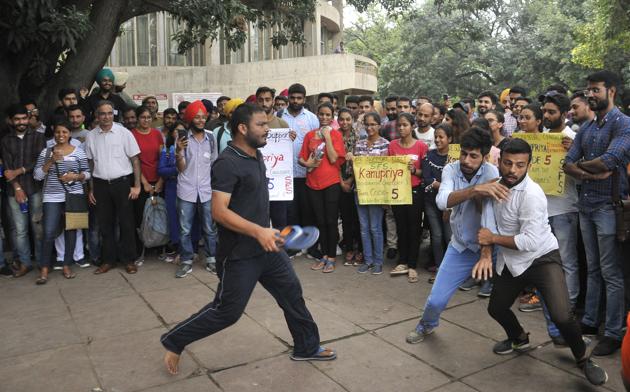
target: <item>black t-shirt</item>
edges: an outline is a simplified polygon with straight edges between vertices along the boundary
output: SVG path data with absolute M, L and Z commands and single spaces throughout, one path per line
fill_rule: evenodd
M 230 143 L 219 156 L 212 167 L 212 190 L 232 194 L 228 208 L 243 218 L 264 227 L 270 227 L 268 180 L 266 176 L 266 169 L 261 151 L 257 151 L 257 157 L 250 156 Z M 266 252 L 254 237 L 237 233 L 219 224 L 218 233 L 217 259 L 222 262 L 227 256 L 228 260 L 251 258 Z
M 114 121 L 119 122 L 123 119 L 123 113 L 126 108 L 126 104 L 122 98 L 115 93 L 111 93 L 107 98 L 103 98 L 100 93 L 95 93 L 87 98 L 87 104 L 86 106 L 89 112 L 87 116 L 87 124 L 90 124 L 96 117 L 95 111 L 98 104 L 103 100 L 107 100 L 113 103 L 114 117 Z

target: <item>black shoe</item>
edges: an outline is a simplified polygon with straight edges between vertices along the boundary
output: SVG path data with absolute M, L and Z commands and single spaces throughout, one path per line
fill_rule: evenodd
M 598 330 L 600 330 L 596 327 L 593 327 L 580 323 L 581 330 L 583 335 L 598 335 Z
M 394 259 L 397 255 L 397 249 L 395 248 L 389 248 L 386 253 L 387 258 L 390 259 Z
M 500 355 L 506 355 L 511 353 L 516 350 L 517 351 L 521 351 L 526 349 L 530 347 L 529 336 L 529 332 L 524 339 L 507 339 L 496 344 L 493 348 L 493 353 Z
M 596 356 L 606 356 L 612 354 L 618 350 L 621 346 L 621 340 L 614 339 L 610 337 L 605 336 L 600 339 L 598 343 L 593 350 L 592 354 Z
M 589 358 L 580 366 L 583 371 L 585 376 L 590 383 L 594 385 L 602 385 L 606 383 L 608 379 L 608 376 L 605 370 L 600 367 L 596 364 Z
M 554 346 L 554 347 L 559 348 L 564 348 L 568 347 L 568 346 L 565 340 L 562 336 L 552 336 L 551 339 Z
M 13 275 L 13 271 L 9 266 L 5 264 L 0 269 L 0 275 L 7 276 L 11 276 Z

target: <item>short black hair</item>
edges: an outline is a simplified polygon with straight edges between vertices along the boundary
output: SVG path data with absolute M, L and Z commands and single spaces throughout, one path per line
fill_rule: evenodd
M 63 88 L 58 91 L 58 98 L 60 101 L 63 100 L 64 97 L 70 94 L 75 94 L 75 95 L 78 99 L 79 95 L 76 89 L 72 88 Z
M 323 92 L 318 95 L 318 101 L 322 98 L 329 98 L 332 103 L 334 99 L 334 98 L 333 94 L 325 92 Z
M 430 97 L 426 96 L 420 96 L 416 99 L 421 100 L 419 99 L 424 99 L 428 101 L 428 103 L 432 103 L 432 99 Z
M 374 102 L 374 98 L 372 96 L 368 95 L 363 95 L 359 97 L 358 102 L 358 103 L 366 101 L 369 101 L 371 106 L 373 106 Z
M 483 97 L 489 97 L 491 100 L 492 104 L 496 105 L 498 101 L 498 98 L 496 94 L 495 94 L 491 91 L 483 91 L 478 95 L 477 99 L 479 99 Z
M 461 102 L 468 103 L 472 109 L 476 107 L 476 101 L 474 98 L 470 97 L 465 97 L 461 99 Z
M 597 83 L 599 82 L 603 82 L 606 88 L 614 87 L 618 88 L 621 82 L 619 76 L 615 73 L 611 71 L 606 70 L 602 70 L 591 74 L 586 77 L 587 82 L 593 82 Z
M 267 93 L 271 93 L 272 98 L 276 97 L 275 96 L 275 90 L 269 87 L 265 86 L 261 86 L 256 90 L 255 95 L 257 97 L 262 94 Z
M 482 155 L 484 156 L 488 154 L 493 144 L 492 136 L 490 132 L 477 126 L 473 126 L 463 133 L 460 137 L 460 143 L 462 149 L 479 149 Z
M 135 115 L 136 109 L 136 108 L 129 106 L 128 106 L 126 107 L 122 110 L 123 117 L 124 115 L 124 114 L 130 111 L 134 112 Z
M 301 84 L 297 83 L 293 84 L 288 88 L 288 93 L 289 95 L 294 94 L 301 94 L 305 96 L 306 96 L 306 91 L 305 87 Z
M 171 107 L 169 107 L 163 111 L 163 117 L 169 114 L 177 116 L 178 114 L 177 110 Z
M 516 85 L 517 86 L 510 87 L 510 91 L 509 92 L 510 94 L 515 93 L 520 94 L 520 96 L 525 96 L 527 95 L 527 91 L 524 87 Z
M 397 96 L 389 96 L 385 98 L 385 103 L 396 102 L 397 102 L 397 101 L 399 97 Z
M 444 104 L 440 103 L 433 103 L 434 108 L 436 108 L 439 110 L 440 114 L 444 116 L 446 114 L 447 110 L 446 106 Z
M 562 94 L 566 95 L 567 94 L 567 90 L 566 86 L 563 85 L 558 83 L 554 83 L 556 84 L 552 84 L 546 87 L 544 91 L 547 92 L 551 91 L 555 91 Z
M 236 130 L 240 124 L 244 124 L 248 125 L 253 115 L 257 113 L 264 113 L 264 109 L 259 106 L 252 103 L 245 103 L 238 106 L 232 113 L 232 117 L 230 123 L 230 129 L 232 130 L 232 134 L 239 133 Z
M 279 96 L 275 96 L 274 100 L 278 100 L 282 101 L 286 103 L 288 103 L 288 98 L 286 96 L 282 95 L 277 95 Z
M 406 101 L 410 103 L 410 105 L 412 100 L 409 97 L 405 96 L 399 96 L 397 100 L 397 106 L 398 104 L 398 103 L 402 101 Z
M 358 104 L 359 102 L 359 97 L 355 95 L 349 95 L 351 96 L 347 96 L 345 100 L 346 105 L 349 103 L 354 103 Z
M 31 104 L 35 106 L 36 107 L 38 107 L 37 102 L 32 98 L 28 97 L 26 98 L 22 98 L 24 99 L 20 100 L 20 103 L 25 106 Z
M 524 96 L 518 96 L 520 97 L 516 97 L 514 101 L 516 102 L 517 101 L 521 100 L 525 101 L 529 104 L 533 103 L 532 102 L 532 99 L 528 97 Z
M 479 127 L 485 130 L 490 131 L 491 131 L 489 121 L 483 117 L 479 117 L 475 118 L 471 123 L 471 127 Z
M 7 116 L 10 118 L 14 117 L 16 115 L 21 114 L 28 115 L 28 110 L 27 110 L 25 105 L 20 103 L 16 103 L 9 106 L 6 111 Z
M 584 89 L 580 89 L 573 93 L 569 100 L 573 101 L 575 99 L 579 99 L 585 103 L 588 103 L 588 99 L 586 95 L 586 91 Z
M 231 98 L 227 96 L 221 96 L 216 100 L 217 104 L 222 101 L 229 101 Z M 185 102 L 187 102 L 186 100 Z M 189 103 L 190 105 L 190 102 Z
M 528 162 L 531 162 L 532 158 L 532 149 L 528 142 L 523 139 L 519 138 L 511 138 L 506 142 L 500 152 L 501 159 L 505 154 L 528 154 L 529 157 Z
M 177 107 L 178 112 L 182 113 L 190 104 L 190 102 L 188 101 L 183 101 L 179 103 Z M 218 98 L 217 103 L 221 100 L 219 99 Z
M 85 114 L 85 110 L 81 105 L 75 104 L 67 107 L 65 111 L 68 113 L 72 111 L 80 110 L 84 116 Z
M 567 113 L 570 109 L 570 99 L 566 95 L 557 93 L 553 95 L 548 93 L 544 98 L 543 105 L 549 102 L 555 104 L 559 109 L 561 113 Z

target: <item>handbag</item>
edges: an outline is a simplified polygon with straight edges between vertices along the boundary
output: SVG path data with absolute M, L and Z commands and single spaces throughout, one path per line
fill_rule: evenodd
M 630 240 L 630 200 L 623 200 L 620 198 L 619 185 L 619 173 L 616 168 L 611 178 L 613 182 L 612 191 L 612 200 L 615 213 L 616 227 L 616 237 L 619 242 L 625 242 Z
M 88 201 L 85 194 L 76 194 L 70 193 L 63 181 L 59 180 L 61 176 L 59 170 L 58 165 L 55 161 L 55 168 L 59 181 L 64 189 L 65 193 L 65 230 L 89 229 Z

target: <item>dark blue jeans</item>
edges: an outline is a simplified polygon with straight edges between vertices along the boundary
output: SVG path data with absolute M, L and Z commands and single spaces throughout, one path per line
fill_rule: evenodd
M 257 281 L 272 295 L 283 310 L 286 321 L 294 342 L 294 354 L 298 356 L 310 356 L 318 352 L 320 340 L 317 326 L 305 304 L 300 283 L 289 258 L 283 250 L 277 253 L 269 252 L 251 258 L 238 260 L 217 260 L 217 274 L 220 279 L 214 301 L 203 307 L 200 311 L 178 325 L 162 336 L 161 341 L 164 347 L 173 353 L 180 354 L 188 344 L 218 332 L 237 322 L 245 309 Z
M 60 226 L 63 224 L 65 204 L 64 202 L 43 202 L 43 239 L 42 246 L 41 267 L 50 267 L 51 264 L 55 238 L 58 236 Z M 63 259 L 64 266 L 70 266 L 73 262 L 73 254 L 76 243 L 76 230 L 64 230 L 65 252 Z

